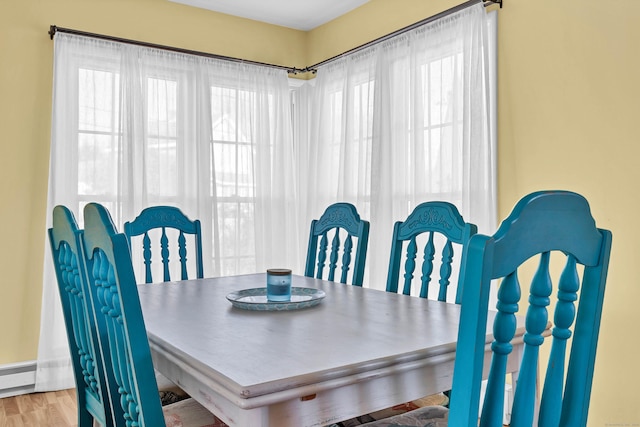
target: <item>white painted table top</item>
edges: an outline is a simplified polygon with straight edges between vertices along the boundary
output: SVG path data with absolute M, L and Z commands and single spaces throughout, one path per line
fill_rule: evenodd
M 389 373 L 424 365 L 424 361 L 441 358 L 451 361 L 455 350 L 461 306 L 293 275 L 292 286 L 322 289 L 327 295 L 317 307 L 283 312 L 245 310 L 233 307 L 226 297 L 230 292 L 265 286 L 266 274 L 256 274 L 138 286 L 140 298 L 153 355 L 158 369 L 215 412 L 221 412 L 226 421 L 231 418 L 225 405 L 245 409 L 260 408 L 290 399 L 295 399 Z M 322 422 L 330 421 L 324 414 Z M 259 416 L 273 418 L 273 414 Z M 305 423 L 310 426 L 323 424 Z M 216 399 L 226 402 L 220 405 Z

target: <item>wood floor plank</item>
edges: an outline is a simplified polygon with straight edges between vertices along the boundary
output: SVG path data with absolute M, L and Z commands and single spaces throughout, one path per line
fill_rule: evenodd
M 44 407 L 46 408 L 38 409 L 28 414 L 23 414 L 23 423 L 27 426 L 43 426 L 49 424 L 48 415 L 48 407 Z
M 58 403 L 54 403 L 49 405 L 47 413 L 47 419 L 51 427 L 67 427 L 72 425 L 67 418 L 63 415 L 63 411 L 61 411 L 61 405 Z
M 5 399 L 0 399 L 0 426 L 2 426 L 6 425 L 7 421 L 6 413 L 4 407 L 4 403 Z
M 73 423 L 77 423 L 77 404 L 75 398 L 70 396 L 69 393 L 65 393 L 64 395 L 59 398 L 57 403 L 61 414 L 66 421 L 69 426 L 73 425 Z
M 27 394 L 0 399 L 0 427 L 77 427 L 77 407 L 75 389 L 51 392 Z
M 19 395 L 15 397 L 19 413 L 22 414 L 33 412 L 34 408 L 32 402 L 32 394 L 25 394 L 23 395 Z
M 17 403 L 16 397 L 11 397 L 13 398 L 9 398 L 1 399 L 4 401 L 3 404 L 5 412 L 7 419 L 17 415 L 20 415 L 20 410 Z
M 46 393 L 33 393 L 33 394 L 26 395 L 30 397 L 31 403 L 32 406 L 34 411 L 42 410 L 45 409 L 48 404 L 46 397 Z
M 52 404 L 56 402 L 56 396 L 54 392 L 47 392 L 43 394 L 46 400 L 47 404 Z
M 25 427 L 23 421 L 22 423 L 22 418 L 21 414 L 14 414 L 16 415 L 9 416 L 7 417 L 6 422 L 6 427 Z

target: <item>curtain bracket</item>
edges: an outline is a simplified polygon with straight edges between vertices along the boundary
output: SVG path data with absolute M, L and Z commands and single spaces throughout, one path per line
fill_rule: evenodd
M 503 0 L 482 0 L 484 1 L 484 5 L 485 7 L 490 6 L 494 4 L 498 4 L 501 9 L 503 6 Z
M 296 75 L 299 73 L 305 73 L 309 72 L 313 74 L 317 74 L 317 69 L 313 68 L 307 66 L 307 67 L 300 69 L 299 69 L 295 67 L 292 68 L 287 70 L 288 74 L 291 74 Z

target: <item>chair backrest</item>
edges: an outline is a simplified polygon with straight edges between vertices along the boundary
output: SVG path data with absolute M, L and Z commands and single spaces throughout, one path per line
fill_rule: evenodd
M 86 279 L 84 261 L 82 256 L 81 239 L 82 232 L 78 227 L 73 213 L 65 206 L 56 206 L 53 210 L 53 226 L 48 230 L 49 238 L 61 302 L 75 379 L 76 387 L 78 418 L 78 425 L 82 427 L 92 427 L 94 419 L 104 425 L 111 425 L 113 416 L 99 348 L 99 341 L 94 325 L 94 321 Z
M 171 281 L 170 266 L 170 247 L 175 247 L 177 242 L 178 258 L 180 269 L 180 280 L 188 280 L 187 246 L 185 234 L 192 235 L 195 242 L 194 250 L 196 277 L 203 278 L 202 246 L 201 235 L 201 224 L 199 220 L 191 220 L 178 208 L 171 206 L 154 206 L 143 209 L 133 221 L 124 223 L 124 231 L 131 249 L 132 238 L 136 236 L 142 236 L 142 251 L 145 268 L 145 283 L 153 283 L 152 262 L 153 258 L 162 262 L 163 279 L 158 281 Z M 154 257 L 152 251 L 152 240 L 150 235 L 152 230 L 160 231 L 159 242 L 159 256 Z M 176 230 L 175 241 L 170 241 L 170 235 L 166 232 L 171 229 Z
M 102 357 L 110 362 L 105 368 L 105 374 L 118 386 L 108 389 L 115 406 L 119 406 L 123 414 L 114 417 L 114 425 L 119 426 L 164 426 L 165 423 L 158 392 L 148 339 L 142 313 L 133 267 L 126 236 L 117 232 L 109 213 L 103 206 L 95 203 L 88 203 L 84 209 L 84 221 L 85 229 L 83 237 L 85 260 L 92 305 L 96 318 L 102 321 L 96 323 L 101 333 L 105 332 L 109 346 L 101 345 L 102 350 L 109 353 L 109 357 Z
M 336 203 L 329 206 L 318 220 L 313 219 L 311 223 L 305 272 L 305 276 L 334 281 L 338 267 L 338 259 L 340 258 L 339 282 L 347 283 L 349 270 L 353 269 L 351 284 L 362 287 L 368 242 L 370 223 L 361 219 L 354 205 L 347 203 Z M 354 238 L 357 238 L 355 257 L 352 256 Z M 324 273 L 328 254 L 329 265 L 326 277 Z M 328 246 L 331 239 L 331 247 Z M 345 241 L 341 246 L 341 240 Z
M 511 343 L 517 327 L 516 317 L 522 289 L 529 294 L 525 323 L 524 347 L 511 415 L 511 426 L 531 426 L 537 415 L 540 426 L 586 427 L 595 359 L 612 238 L 610 231 L 597 228 L 586 200 L 578 194 L 564 191 L 535 192 L 521 199 L 493 236 L 475 235 L 469 242 L 460 325 L 454 371 L 449 426 L 477 426 L 490 286 L 493 279 L 501 279 L 498 295 L 497 311 L 493 327 L 492 359 L 481 417 L 481 426 L 502 425 L 506 361 L 512 349 Z M 552 325 L 551 347 L 538 414 L 536 410 L 539 347 L 544 341 L 549 321 Z M 530 285 L 521 288 L 518 277 L 518 268 L 532 257 L 538 258 L 537 270 L 532 276 Z M 553 289 L 552 274 L 558 278 L 553 317 L 548 312 Z M 557 261 L 565 261 L 561 274 L 550 268 L 550 257 L 555 267 Z M 570 352 L 567 359 L 568 340 L 572 337 Z
M 437 260 L 440 264 L 438 286 L 438 300 L 446 302 L 452 272 L 454 266 L 455 252 L 459 253 L 458 261 L 459 268 L 458 277 L 462 279 L 467 245 L 470 237 L 478 231 L 476 225 L 464 221 L 456 206 L 450 203 L 441 201 L 432 201 L 419 204 L 405 220 L 396 222 L 394 226 L 386 288 L 387 292 L 398 292 L 399 280 L 402 272 L 403 282 L 401 292 L 406 295 L 411 295 L 412 286 L 420 285 L 419 296 L 424 298 L 428 297 L 430 283 L 434 274 L 434 262 L 436 251 L 439 255 Z M 420 280 L 414 280 L 418 247 L 422 248 L 420 254 Z M 462 296 L 462 290 L 457 284 L 455 302 L 460 304 Z M 401 273 L 401 262 L 404 258 L 403 269 Z M 404 241 L 408 243 L 404 249 Z

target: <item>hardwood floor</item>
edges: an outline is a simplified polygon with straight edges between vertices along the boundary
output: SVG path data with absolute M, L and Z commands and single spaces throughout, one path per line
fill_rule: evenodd
M 35 393 L 0 399 L 0 427 L 77 427 L 76 398 L 75 389 L 70 389 L 61 391 L 42 393 Z
M 77 427 L 76 398 L 75 389 L 69 389 L 60 391 L 28 394 L 0 399 L 0 427 L 34 427 L 38 426 L 57 427 Z

